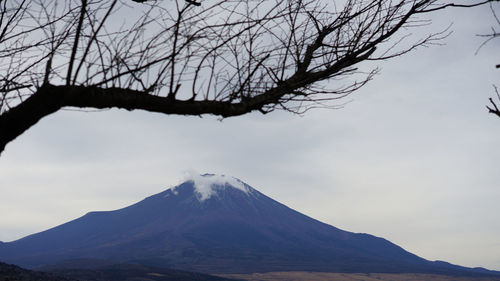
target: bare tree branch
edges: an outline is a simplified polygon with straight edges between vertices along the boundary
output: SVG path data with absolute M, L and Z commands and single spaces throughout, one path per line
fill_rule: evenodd
M 492 40 L 498 38 L 500 35 L 500 33 L 497 32 L 494 27 L 491 27 L 492 32 L 489 34 L 482 34 L 478 35 L 479 37 L 488 38 L 484 41 L 483 41 L 476 51 L 476 54 L 487 44 Z M 489 99 L 491 106 L 485 106 L 488 110 L 488 112 L 496 115 L 500 118 L 500 112 L 493 98 L 489 98 Z M 491 12 L 495 20 L 497 25 L 500 25 L 500 20 L 493 6 L 490 2 L 490 6 Z M 500 101 L 500 96 L 497 85 L 493 85 L 496 95 L 499 101 Z M 494 67 L 499 68 L 500 68 L 500 64 L 498 64 Z M 500 0 L 496 0 L 494 1 L 488 1 L 491 2 L 497 2 Z
M 436 0 L 377 0 L 373 1 L 349 0 L 340 3 L 324 0 L 273 0 L 235 1 L 213 0 L 198 1 L 188 0 L 152 1 L 126 0 L 40 0 L 0 1 L 0 154 L 7 144 L 46 116 L 66 107 L 87 108 L 111 108 L 136 109 L 167 114 L 197 115 L 210 114 L 222 117 L 238 116 L 253 111 L 268 113 L 278 109 L 299 113 L 321 106 L 331 106 L 330 102 L 340 99 L 357 90 L 372 79 L 377 70 L 368 67 L 362 62 L 387 60 L 404 54 L 418 47 L 430 45 L 446 36 L 446 30 L 420 38 L 409 37 L 409 30 L 429 23 L 422 16 L 430 12 L 452 7 L 471 7 L 485 4 L 490 1 L 476 1 L 465 4 L 442 4 Z
M 492 98 L 489 98 L 489 100 L 491 104 L 491 106 L 486 105 L 488 106 L 485 107 L 490 111 L 488 112 L 496 115 L 499 117 L 500 117 L 500 111 L 495 102 Z M 498 87 L 494 85 L 495 86 L 493 86 L 497 96 L 497 97 L 500 102 L 500 94 L 498 90 Z

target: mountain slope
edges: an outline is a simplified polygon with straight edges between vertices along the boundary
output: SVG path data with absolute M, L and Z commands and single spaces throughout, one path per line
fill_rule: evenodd
M 150 265 L 211 273 L 238 273 L 294 270 L 340 272 L 383 272 L 470 273 L 474 270 L 441 263 L 433 263 L 412 254 L 384 239 L 365 234 L 350 233 L 320 222 L 295 211 L 264 195 L 241 181 L 221 176 L 204 175 L 147 198 L 133 205 L 119 210 L 106 212 L 91 212 L 80 218 L 54 228 L 0 246 L 0 259 L 30 267 L 37 267 L 77 258 L 112 260 L 116 262 L 132 262 Z

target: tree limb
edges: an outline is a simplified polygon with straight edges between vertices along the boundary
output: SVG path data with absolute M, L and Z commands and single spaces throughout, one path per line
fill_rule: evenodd
M 488 112 L 497 115 L 499 118 L 500 116 L 500 112 L 499 108 L 498 108 L 496 103 L 494 102 L 492 98 L 489 98 L 489 100 L 491 104 L 492 107 L 491 107 L 487 105 L 486 108 L 490 111 Z M 498 100 L 500 100 L 500 94 L 497 87 L 495 86 L 493 86 L 495 90 Z
M 402 55 L 420 46 L 425 46 L 444 37 L 438 32 L 405 44 L 407 30 L 423 25 L 422 21 L 417 15 L 451 7 L 471 7 L 484 4 L 491 1 L 478 0 L 466 5 L 451 4 L 436 6 L 437 0 L 378 0 L 374 1 L 354 0 L 345 1 L 345 6 L 336 7 L 328 0 L 283 1 L 277 0 L 234 1 L 217 0 L 204 2 L 204 7 L 199 9 L 200 1 L 188 0 L 153 1 L 149 4 L 128 6 L 121 1 L 93 0 L 71 1 L 72 5 L 57 5 L 57 1 L 24 1 L 21 8 L 10 1 L 0 5 L 0 154 L 6 145 L 46 116 L 66 107 L 103 109 L 108 108 L 135 109 L 166 114 L 195 115 L 211 114 L 223 117 L 237 116 L 253 111 L 267 113 L 277 109 L 300 113 L 346 96 L 364 85 L 372 78 L 377 69 L 365 69 L 364 61 L 382 61 Z M 122 10 L 128 17 L 123 25 L 107 23 L 123 20 Z M 487 109 L 499 111 L 491 99 L 493 106 Z M 141 3 L 147 0 L 131 0 Z

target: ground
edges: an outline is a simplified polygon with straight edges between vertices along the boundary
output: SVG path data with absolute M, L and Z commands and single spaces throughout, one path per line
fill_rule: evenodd
M 311 272 L 271 272 L 269 273 L 239 274 L 231 274 L 219 275 L 228 278 L 232 278 L 253 281 L 306 281 L 304 280 L 313 281 L 364 281 L 500 281 L 500 277 L 459 277 L 439 275 L 421 274 L 384 274 L 380 273 L 364 274 L 331 273 Z

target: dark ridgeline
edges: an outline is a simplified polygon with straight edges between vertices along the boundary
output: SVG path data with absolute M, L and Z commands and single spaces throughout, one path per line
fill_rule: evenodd
M 348 232 L 323 223 L 295 211 L 261 193 L 245 184 L 246 192 L 227 183 L 213 184 L 214 195 L 204 200 L 200 200 L 193 181 L 186 181 L 178 186 L 147 198 L 131 206 L 113 211 L 89 213 L 82 217 L 51 229 L 0 246 L 0 260 L 32 268 L 61 264 L 73 259 L 80 259 L 79 267 L 92 267 L 92 263 L 129 263 L 210 273 L 245 273 L 279 271 L 303 271 L 385 273 L 428 273 L 462 275 L 497 274 L 491 271 L 461 267 L 442 262 L 432 262 L 419 257 L 384 239 L 367 234 Z M 213 175 L 204 175 L 206 180 Z
M 176 270 L 156 268 L 132 264 L 118 264 L 105 266 L 93 269 L 60 269 L 49 272 L 43 272 L 27 270 L 16 266 L 3 263 L 0 262 L 0 281 L 126 281 L 217 281 L 229 281 L 230 279 L 198 273 Z
M 37 272 L 24 269 L 14 265 L 5 264 L 0 262 L 0 281 L 76 281 L 73 279 L 71 279 L 54 275 L 54 274 L 42 272 Z

